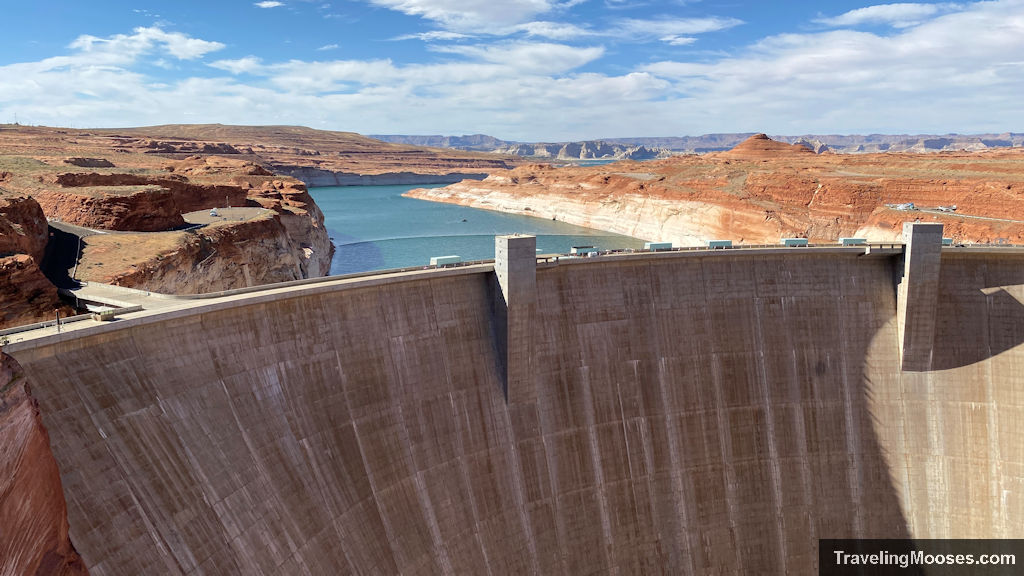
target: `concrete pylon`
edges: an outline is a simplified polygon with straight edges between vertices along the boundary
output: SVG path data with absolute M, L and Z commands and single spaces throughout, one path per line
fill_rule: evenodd
M 925 371 L 930 369 L 934 339 L 938 296 L 943 226 L 939 223 L 915 223 L 904 223 L 903 232 L 905 245 L 903 275 L 897 291 L 897 315 L 902 371 Z
M 510 403 L 526 402 L 535 397 L 532 363 L 532 330 L 537 304 L 536 271 L 536 236 L 509 235 L 495 237 L 495 268 L 500 294 L 496 294 L 495 314 L 498 351 L 504 378 L 506 400 Z

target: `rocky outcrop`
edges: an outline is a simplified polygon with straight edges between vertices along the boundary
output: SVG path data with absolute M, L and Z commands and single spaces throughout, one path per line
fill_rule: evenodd
M 328 275 L 333 251 L 321 213 L 302 182 L 272 173 L 250 147 L 237 147 L 211 134 L 198 138 L 166 136 L 158 127 L 150 135 L 111 135 L 39 128 L 0 132 L 0 150 L 5 156 L 3 181 L 19 194 L 5 194 L 0 209 L 0 257 L 4 257 L 0 292 L 4 297 L 0 327 L 52 318 L 59 303 L 56 290 L 38 269 L 44 253 L 52 256 L 45 272 L 87 279 L 175 292 L 191 293 Z M 252 208 L 273 211 L 252 221 L 224 221 L 187 233 L 183 214 L 227 206 Z M 111 233 L 95 235 L 83 243 L 76 240 L 54 244 L 47 253 L 47 216 L 63 223 Z M 252 146 L 277 149 L 285 157 L 318 157 L 319 152 L 288 139 L 274 144 L 255 138 Z M 36 208 L 30 217 L 6 218 L 28 206 Z M 61 237 L 85 233 L 73 229 L 61 230 Z M 33 150 L 33 158 L 19 156 L 21 150 Z M 75 265 L 79 246 L 85 247 L 82 257 Z
M 222 166 L 214 160 L 201 159 L 181 166 L 173 166 L 175 173 L 161 177 L 127 174 L 67 173 L 56 176 L 51 181 L 62 188 L 39 192 L 37 196 L 48 213 L 62 221 L 89 228 L 112 230 L 152 232 L 184 227 L 183 213 L 223 206 L 260 206 L 277 212 L 288 236 L 285 246 L 290 247 L 299 264 L 300 278 L 323 276 L 329 272 L 333 249 L 323 222 L 323 216 L 305 187 L 298 181 L 285 179 L 233 177 L 232 169 L 243 168 L 243 176 L 263 176 L 270 173 L 257 165 L 241 163 Z M 223 170 L 228 174 L 219 180 L 238 180 L 231 184 L 202 184 L 191 182 L 186 174 L 212 177 Z M 258 284 L 272 282 L 282 274 L 276 272 L 264 277 L 254 273 L 250 280 Z M 141 190 L 125 193 L 120 190 L 141 186 Z M 208 280 L 197 280 L 196 285 L 208 284 Z M 81 188 L 87 193 L 75 193 Z
M 9 575 L 66 576 L 83 576 L 89 573 L 70 540 L 66 505 L 57 464 L 51 451 L 49 437 L 43 425 L 37 404 L 32 397 L 23 371 L 14 359 L 0 352 L 0 535 L 0 574 Z
M 34 199 L 0 190 L 0 329 L 52 318 L 55 309 L 62 308 L 56 288 L 45 276 L 40 268 L 44 256 L 48 238 L 47 220 L 40 206 Z
M 251 220 L 220 222 L 193 230 L 174 232 L 94 235 L 85 237 L 83 254 L 77 269 L 78 279 L 177 294 L 192 294 L 328 275 L 334 249 L 324 225 L 324 217 L 303 184 L 293 179 L 265 179 L 256 187 L 246 189 L 248 203 L 272 211 Z
M 436 182 L 423 177 L 453 174 L 478 174 L 494 169 L 505 169 L 517 164 L 515 157 L 497 157 L 491 153 L 420 147 L 389 143 L 349 132 L 335 132 L 292 126 L 171 125 L 140 128 L 96 131 L 96 136 L 107 140 L 107 144 L 142 153 L 159 152 L 161 156 L 174 157 L 182 153 L 221 154 L 240 154 L 242 158 L 258 161 L 279 174 L 290 174 L 299 168 L 311 168 L 339 174 L 340 185 L 348 185 L 346 174 L 376 176 L 368 181 L 373 184 L 408 183 L 407 178 L 399 174 L 405 172 L 422 176 L 412 183 Z M 209 147 L 215 144 L 231 147 L 222 151 Z M 305 180 L 308 185 L 321 185 L 312 180 Z M 337 185 L 329 179 L 322 185 Z M 356 186 L 365 183 L 356 179 Z
M 168 247 L 148 253 L 141 259 L 129 261 L 118 267 L 93 266 L 122 252 L 125 244 L 146 241 L 138 235 L 100 235 L 86 237 L 82 260 L 79 267 L 79 279 L 171 294 L 196 294 L 300 279 L 321 275 L 322 259 L 308 256 L 308 248 L 294 243 L 282 219 L 277 214 L 244 222 L 225 223 L 205 227 L 193 232 L 163 233 L 172 235 Z M 306 273 L 312 267 L 314 274 Z
M 197 153 L 208 154 L 241 154 L 239 150 L 229 144 L 212 142 L 180 141 L 143 140 L 134 144 L 145 149 L 145 153 L 182 154 L 193 154 Z
M 369 137 L 389 143 L 431 147 L 452 148 L 464 150 L 472 150 L 491 151 L 509 144 L 509 143 L 491 136 L 480 134 L 453 136 L 433 135 L 368 135 Z
M 88 168 L 112 168 L 116 166 L 107 159 L 99 158 L 70 157 L 65 159 L 63 162 L 70 165 Z
M 812 149 L 802 144 L 787 144 L 770 139 L 767 135 L 762 133 L 752 136 L 728 151 L 721 153 L 722 157 L 739 159 L 752 160 L 785 158 L 794 155 L 814 154 Z
M 33 198 L 23 195 L 12 194 L 0 189 L 0 256 L 11 255 L 20 253 L 30 256 L 37 262 L 41 262 L 44 254 L 48 237 L 47 220 L 41 207 Z
M 275 180 L 264 184 L 258 189 L 250 190 L 250 201 L 268 209 L 275 211 L 287 234 L 292 252 L 298 259 L 303 279 L 329 275 L 334 249 L 325 226 L 323 214 L 304 185 L 294 181 Z
M 63 312 L 68 311 L 61 302 L 56 287 L 45 277 L 36 260 L 25 254 L 0 257 L 0 329 L 8 328 L 54 318 L 54 310 L 59 309 Z
M 427 174 L 412 172 L 392 172 L 377 174 L 362 174 L 340 171 L 335 171 L 311 167 L 282 165 L 275 165 L 274 170 L 279 174 L 296 178 L 310 187 L 345 186 L 399 185 L 436 184 L 449 184 L 468 179 L 481 179 L 486 177 L 486 173 L 453 172 L 440 174 Z
M 168 230 L 184 226 L 181 213 L 221 206 L 226 202 L 236 206 L 247 205 L 247 189 L 237 185 L 196 184 L 179 175 L 155 176 L 128 174 L 64 173 L 44 180 L 48 186 L 34 195 L 50 217 L 83 227 L 111 230 L 152 231 Z
M 535 165 L 493 174 L 481 182 L 464 182 L 443 188 L 410 191 L 412 197 L 553 219 L 651 240 L 671 241 L 679 245 L 699 245 L 717 237 L 747 244 L 777 243 L 781 237 L 800 236 L 823 242 L 835 242 L 838 238 L 855 236 L 877 241 L 897 241 L 903 222 L 918 220 L 944 222 L 948 235 L 960 242 L 1024 243 L 1024 155 L 1012 152 L 949 155 L 818 155 L 803 146 L 776 142 L 757 134 L 729 152 L 704 156 L 685 156 L 643 163 L 621 163 L 599 167 L 554 169 Z M 886 206 L 912 202 L 923 210 L 899 210 Z M 938 211 L 936 207 L 958 205 L 955 213 Z
M 548 158 L 567 161 L 574 160 L 645 160 L 668 157 L 673 154 L 666 149 L 652 148 L 641 145 L 616 144 L 600 140 L 563 143 L 511 144 L 495 149 L 496 153 L 511 154 L 536 159 L 544 159 Z

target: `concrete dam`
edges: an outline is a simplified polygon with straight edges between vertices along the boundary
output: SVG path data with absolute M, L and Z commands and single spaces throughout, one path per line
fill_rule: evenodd
M 501 237 L 495 264 L 312 284 L 208 301 L 14 342 L 4 349 L 18 361 L 31 386 L 59 471 L 71 541 L 91 574 L 816 574 L 818 538 L 1023 538 L 1024 503 L 1024 251 L 1014 248 L 940 248 L 941 231 L 920 226 L 905 247 L 782 248 L 633 254 L 538 263 L 528 237 Z

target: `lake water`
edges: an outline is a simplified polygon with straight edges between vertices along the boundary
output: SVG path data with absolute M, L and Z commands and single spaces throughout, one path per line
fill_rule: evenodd
M 572 246 L 593 245 L 601 249 L 642 248 L 644 241 L 626 236 L 616 235 L 555 221 L 401 197 L 403 193 L 411 189 L 431 186 L 351 186 L 314 188 L 310 192 L 325 215 L 326 226 L 336 250 L 331 269 L 333 275 L 412 266 L 428 265 L 431 256 L 460 255 L 464 261 L 494 258 L 494 235 L 521 233 L 537 235 L 537 248 L 544 253 L 568 253 Z

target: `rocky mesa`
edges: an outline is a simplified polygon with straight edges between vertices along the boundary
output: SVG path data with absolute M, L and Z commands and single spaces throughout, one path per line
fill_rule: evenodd
M 413 183 L 452 183 L 468 178 L 483 178 L 489 171 L 514 167 L 523 161 L 515 156 L 391 143 L 349 132 L 327 131 L 297 126 L 233 126 L 215 124 L 211 125 L 172 125 L 125 129 L 94 131 L 94 137 L 108 139 L 115 147 L 170 157 L 181 157 L 198 153 L 231 156 L 257 162 L 276 174 L 295 177 L 311 187 L 326 186 L 404 184 Z
M 557 168 L 535 164 L 495 173 L 482 181 L 466 181 L 440 189 L 409 191 L 411 197 L 542 217 L 657 241 L 670 241 L 680 245 L 700 245 L 712 239 L 728 239 L 744 244 L 777 243 L 782 237 L 806 237 L 813 241 L 833 242 L 842 237 L 864 237 L 873 241 L 898 241 L 903 221 L 942 221 L 947 234 L 959 242 L 1024 244 L 1024 151 L 947 152 L 929 155 L 894 153 L 852 155 L 816 154 L 804 145 L 780 143 L 758 133 L 727 152 L 699 155 L 684 155 L 641 163 L 628 161 L 600 166 Z

